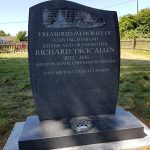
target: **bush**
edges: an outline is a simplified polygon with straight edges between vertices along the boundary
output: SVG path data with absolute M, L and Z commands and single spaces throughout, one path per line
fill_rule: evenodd
M 148 8 L 142 10 L 136 15 L 132 15 L 130 14 L 120 17 L 119 22 L 120 31 L 120 35 L 122 39 L 126 39 L 141 38 L 150 38 L 150 9 Z
M 16 36 L 16 40 L 19 41 L 27 41 L 27 32 L 25 31 L 19 31 Z

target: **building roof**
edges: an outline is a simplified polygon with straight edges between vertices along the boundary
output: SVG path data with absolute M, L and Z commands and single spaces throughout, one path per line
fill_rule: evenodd
M 8 43 L 4 40 L 0 38 L 0 44 L 5 44 Z
M 14 42 L 15 38 L 14 36 L 3 36 L 5 37 L 0 37 L 0 39 L 4 40 L 6 42 Z

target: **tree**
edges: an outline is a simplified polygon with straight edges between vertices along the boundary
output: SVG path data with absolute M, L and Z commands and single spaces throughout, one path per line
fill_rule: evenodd
M 0 37 L 3 36 L 7 36 L 7 34 L 2 30 L 0 30 Z
M 131 37 L 135 35 L 134 29 L 135 30 L 137 27 L 137 17 L 133 15 L 129 14 L 121 17 L 120 17 L 119 21 L 119 25 L 121 38 L 133 38 Z
M 129 14 L 121 17 L 119 19 L 119 25 L 121 38 L 126 39 L 135 38 L 133 37 L 140 38 L 150 38 L 150 9 L 148 8 L 141 10 L 137 15 L 133 15 Z
M 119 24 L 120 26 L 120 31 L 123 32 L 133 30 L 137 27 L 137 24 L 136 19 L 134 15 L 128 14 L 128 15 L 121 17 L 120 20 Z
M 142 9 L 138 14 L 137 16 L 138 20 L 137 21 L 138 25 L 137 30 L 143 33 L 145 37 L 149 36 L 147 35 L 150 34 L 150 9 L 148 8 L 144 9 Z
M 27 32 L 25 31 L 19 31 L 16 36 L 17 41 L 27 41 Z

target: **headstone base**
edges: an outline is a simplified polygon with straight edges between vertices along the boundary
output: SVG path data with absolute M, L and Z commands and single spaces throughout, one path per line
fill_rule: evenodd
M 67 147 L 84 145 L 93 144 L 103 142 L 107 142 L 118 141 L 128 139 L 139 138 L 144 137 L 144 128 L 140 122 L 133 115 L 121 108 L 119 108 L 114 115 L 107 115 L 91 116 L 85 117 L 91 119 L 93 123 L 93 128 L 87 131 L 83 132 L 77 132 L 72 129 L 70 123 L 70 119 L 52 120 L 48 120 L 40 122 L 38 116 L 31 116 L 27 118 L 24 128 L 19 139 L 19 150 L 44 150 Z M 72 118 L 75 119 L 79 120 L 83 117 L 75 117 L 77 118 Z
M 53 120 L 40 123 L 37 116 L 28 117 L 26 122 L 16 123 L 16 124 L 3 150 L 38 150 L 42 149 L 43 150 L 47 150 L 55 148 L 65 147 L 65 150 L 80 150 L 87 149 L 87 150 L 92 148 L 93 150 L 100 149 L 104 150 L 105 149 L 110 149 L 114 147 L 117 150 L 132 148 L 138 148 L 144 146 L 150 146 L 150 130 L 146 126 L 141 124 L 139 120 L 132 115 L 131 113 L 127 112 L 122 109 L 117 109 L 116 114 L 114 115 L 97 116 L 96 122 L 91 130 L 84 132 L 79 133 L 75 133 L 72 129 L 65 125 L 67 119 L 57 120 Z M 113 140 L 115 142 L 109 142 Z M 18 145 L 18 140 L 19 142 L 19 148 Z M 109 122 L 104 122 L 107 120 Z M 145 134 L 143 131 L 144 128 Z M 104 119 L 103 121 L 100 119 Z M 61 149 L 64 150 L 64 148 Z M 109 125 L 109 130 L 108 128 Z

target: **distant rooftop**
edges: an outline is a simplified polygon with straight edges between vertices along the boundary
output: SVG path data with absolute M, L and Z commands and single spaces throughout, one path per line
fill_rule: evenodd
M 4 40 L 0 38 L 0 44 L 5 44 L 8 43 Z
M 0 42 L 1 40 L 4 41 L 6 43 L 10 42 L 14 42 L 15 40 L 15 36 L 3 36 L 5 37 L 0 37 Z

